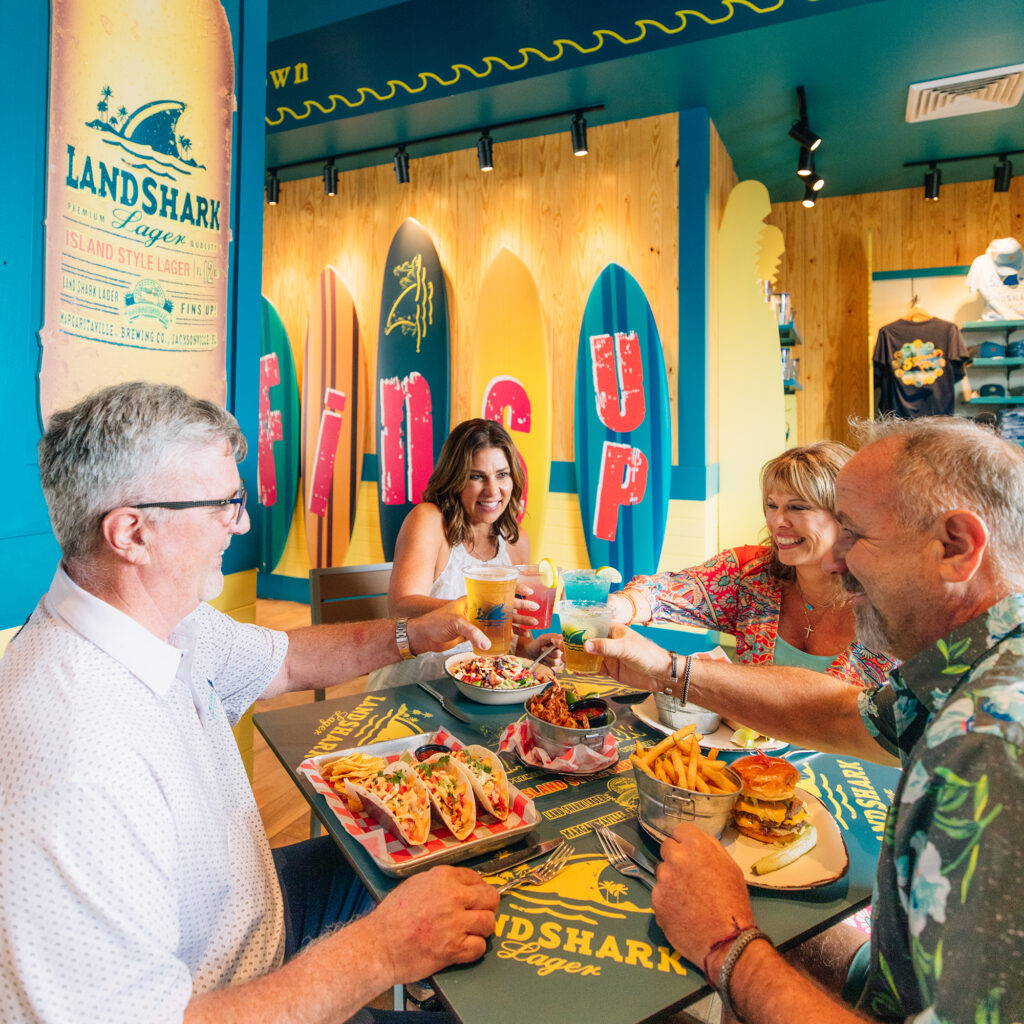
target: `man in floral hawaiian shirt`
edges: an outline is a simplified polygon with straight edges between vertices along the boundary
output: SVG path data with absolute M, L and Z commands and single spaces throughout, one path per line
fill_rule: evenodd
M 961 419 L 937 418 L 873 425 L 874 440 L 846 464 L 837 481 L 837 513 L 843 532 L 825 567 L 842 574 L 857 614 L 858 640 L 906 661 L 887 686 L 851 693 L 841 683 L 826 688 L 797 669 L 757 668 L 694 661 L 690 699 L 801 745 L 881 762 L 898 759 L 904 770 L 887 818 L 874 895 L 870 959 L 856 1004 L 871 1020 L 1000 1024 L 1024 1020 L 1024 819 L 1024 451 Z M 664 846 L 653 903 L 660 924 L 677 949 L 717 983 L 737 934 L 755 923 L 740 871 L 716 842 L 692 826 L 681 826 Z M 862 1018 L 796 971 L 765 940 L 752 939 L 727 971 L 723 1000 L 750 1022 L 849 1021 Z M 618 626 L 608 641 L 591 642 L 616 677 L 657 690 L 669 677 L 668 654 Z M 707 879 L 715 878 L 715 900 L 693 899 L 693 892 L 707 892 Z

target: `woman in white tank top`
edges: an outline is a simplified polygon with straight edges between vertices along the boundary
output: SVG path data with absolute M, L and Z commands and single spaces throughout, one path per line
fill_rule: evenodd
M 408 514 L 398 535 L 389 590 L 389 614 L 413 617 L 466 595 L 463 571 L 472 566 L 526 564 L 530 562 L 529 538 L 517 523 L 525 481 L 521 461 L 510 436 L 499 423 L 478 418 L 462 422 L 449 433 L 423 494 L 423 501 Z M 443 676 L 443 661 L 455 651 L 470 650 L 468 643 L 441 654 L 428 654 L 372 672 L 368 688 L 372 690 Z M 523 636 L 517 653 L 534 658 L 551 641 Z M 535 602 L 519 599 L 515 621 L 526 630 L 531 627 L 530 611 L 539 608 Z

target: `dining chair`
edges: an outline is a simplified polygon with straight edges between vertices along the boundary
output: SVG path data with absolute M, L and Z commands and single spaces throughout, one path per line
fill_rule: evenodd
M 309 574 L 311 625 L 364 621 L 388 616 L 387 595 L 392 567 L 392 562 L 312 569 Z M 310 813 L 310 836 L 315 837 L 320 834 L 321 824 L 315 812 Z M 322 701 L 325 697 L 325 689 L 319 688 L 314 690 L 314 701 Z

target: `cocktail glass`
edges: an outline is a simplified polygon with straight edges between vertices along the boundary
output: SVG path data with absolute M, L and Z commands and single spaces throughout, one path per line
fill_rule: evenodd
M 558 603 L 556 609 L 559 614 L 562 632 L 566 670 L 571 673 L 586 675 L 600 674 L 601 655 L 586 652 L 583 645 L 587 639 L 607 638 L 614 613 L 606 601 L 566 600 Z
M 518 581 L 530 588 L 532 593 L 527 595 L 527 599 L 539 604 L 540 608 L 535 612 L 524 611 L 523 614 L 530 615 L 536 619 L 536 628 L 543 629 L 550 629 L 556 590 L 554 587 L 546 587 L 543 582 L 538 565 L 517 565 Z
M 593 569 L 566 570 L 561 574 L 565 588 L 565 601 L 589 601 L 606 602 L 610 591 L 611 582 L 599 578 Z
M 464 570 L 467 595 L 468 617 L 491 641 L 491 647 L 486 651 L 474 649 L 475 653 L 493 655 L 508 654 L 511 643 L 516 581 L 518 577 L 516 569 L 510 566 L 480 566 Z

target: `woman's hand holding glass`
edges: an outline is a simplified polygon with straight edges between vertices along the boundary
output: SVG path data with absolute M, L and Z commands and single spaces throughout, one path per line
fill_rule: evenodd
M 669 678 L 671 663 L 669 652 L 618 622 L 613 622 L 607 639 L 588 639 L 584 645 L 587 651 L 602 655 L 604 672 L 618 681 L 633 688 L 656 692 L 660 689 L 659 682 Z

